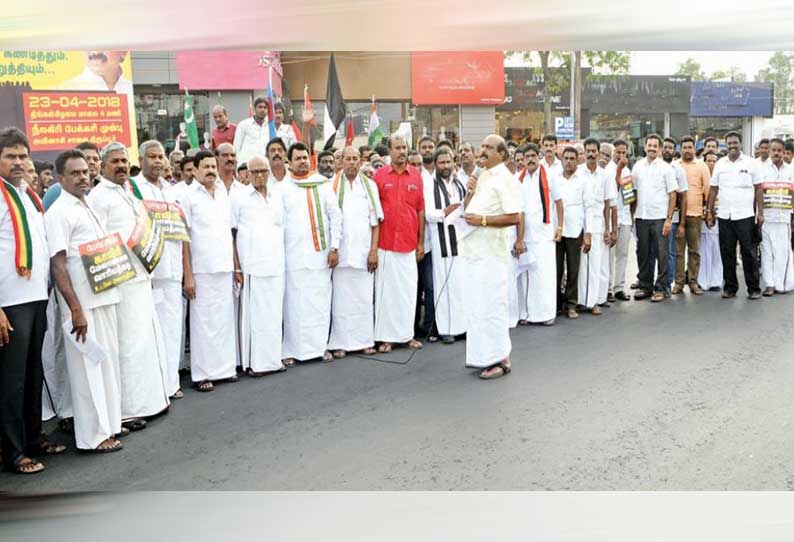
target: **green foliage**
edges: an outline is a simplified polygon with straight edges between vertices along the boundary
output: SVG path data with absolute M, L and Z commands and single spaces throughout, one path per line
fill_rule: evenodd
M 690 76 L 694 80 L 705 80 L 706 78 L 705 74 L 700 64 L 694 59 L 690 57 L 678 65 L 675 75 Z
M 794 113 L 794 56 L 791 52 L 777 51 L 770 58 L 766 67 L 760 70 L 755 77 L 755 82 L 772 82 L 774 85 L 774 112 L 777 114 L 789 114 Z

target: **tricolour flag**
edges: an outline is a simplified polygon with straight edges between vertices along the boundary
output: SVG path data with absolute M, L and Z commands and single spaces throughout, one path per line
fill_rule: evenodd
M 189 94 L 187 90 L 185 90 L 184 107 L 184 118 L 186 129 L 186 134 L 190 144 L 190 148 L 199 148 L 199 138 L 193 108 L 193 99 Z
M 346 117 L 346 113 L 340 85 L 336 69 L 334 56 L 332 52 L 329 63 L 329 69 L 326 94 L 326 103 L 323 132 L 324 142 L 324 149 L 330 149 L 334 144 L 335 137 Z
M 371 115 L 369 123 L 369 130 L 368 145 L 372 148 L 381 142 L 383 137 L 383 133 L 380 127 L 379 119 L 377 113 L 377 107 L 375 101 L 375 97 L 373 94 L 371 109 Z

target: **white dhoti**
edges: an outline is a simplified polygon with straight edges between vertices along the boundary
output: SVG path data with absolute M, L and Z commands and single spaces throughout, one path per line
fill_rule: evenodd
M 502 259 L 494 257 L 480 258 L 465 256 L 466 270 L 464 285 L 464 304 L 466 316 L 467 337 L 466 344 L 466 366 L 478 368 L 490 367 L 508 358 L 511 351 L 511 343 L 509 333 L 509 288 L 508 283 L 513 280 L 511 257 Z
M 791 227 L 789 222 L 764 222 L 762 229 L 761 260 L 761 270 L 764 286 L 773 288 L 777 291 L 786 292 L 794 290 L 794 258 L 792 258 L 791 239 Z
M 508 283 L 508 316 L 509 326 L 511 329 L 517 327 L 520 316 L 520 310 L 518 281 L 520 274 L 518 264 L 518 259 L 514 257 L 510 257 L 509 265 L 508 268 L 510 276 Z
M 117 310 L 115 304 L 91 309 L 83 309 L 88 328 L 88 336 L 99 343 L 108 355 L 107 359 L 98 363 L 88 360 L 75 348 L 69 340 L 65 340 L 65 352 L 72 397 L 74 419 L 75 441 L 78 449 L 89 450 L 94 449 L 105 440 L 121 432 L 121 396 L 119 386 Z M 70 315 L 67 311 L 62 318 L 64 322 L 72 320 Z M 63 299 L 59 297 L 59 302 L 63 304 Z
M 358 351 L 374 346 L 374 307 L 373 303 L 374 289 L 374 275 L 365 269 L 357 269 L 349 267 L 338 267 L 333 270 L 332 322 L 330 337 L 328 343 L 328 350 Z
M 376 341 L 392 343 L 407 343 L 413 339 L 414 321 L 416 304 L 418 273 L 415 251 L 407 253 L 402 253 L 378 249 L 378 267 L 375 278 L 375 328 L 374 337 Z
M 224 380 L 236 376 L 235 332 L 233 294 L 233 278 L 230 272 L 220 273 L 198 273 L 194 275 L 195 280 L 196 294 L 190 303 L 191 378 L 193 382 Z
M 282 355 L 285 359 L 294 359 L 303 361 L 322 357 L 327 348 L 330 326 L 332 293 L 330 268 L 316 270 L 312 269 L 287 270 L 285 276 L 284 317 L 284 335 Z
M 701 235 L 700 256 L 701 254 L 700 267 L 698 277 L 698 282 L 701 288 L 707 289 L 715 287 L 722 287 L 723 283 L 723 271 L 719 243 L 719 238 L 717 225 L 711 229 L 704 226 Z
M 163 338 L 166 366 L 167 384 L 166 388 L 169 398 L 180 389 L 179 369 L 183 350 L 182 345 L 185 314 L 184 313 L 184 301 L 181 282 L 174 280 L 152 280 L 155 303 L 155 308 Z
M 465 261 L 460 257 L 450 257 L 444 258 L 438 253 L 433 256 L 433 277 L 436 326 L 439 334 L 443 336 L 449 335 L 454 336 L 461 335 L 466 332 L 465 321 L 465 314 L 463 308 L 463 291 L 464 285 L 463 278 L 465 274 Z
M 250 369 L 255 372 L 268 372 L 282 369 L 282 319 L 284 300 L 284 276 L 261 277 L 250 275 L 244 275 L 244 286 L 240 300 L 241 317 L 240 322 L 241 356 L 243 370 Z
M 592 234 L 592 243 L 589 253 L 581 255 L 578 279 L 578 304 L 591 309 L 600 303 L 600 296 L 603 290 L 604 302 L 606 299 L 606 294 L 608 278 L 608 267 L 606 277 L 603 276 L 603 272 L 602 259 L 607 252 L 607 248 L 603 241 L 603 234 Z
M 607 302 L 607 298 L 610 290 L 611 278 L 611 263 L 614 247 L 609 247 L 604 243 L 600 260 L 601 262 L 597 303 L 602 304 Z
M 518 315 L 520 321 L 529 321 L 529 302 L 530 304 L 529 295 L 529 272 L 525 269 L 519 272 L 517 279 L 518 307 Z M 529 246 L 527 243 L 527 249 L 529 254 Z
M 180 348 L 180 354 L 179 369 L 189 369 L 190 365 L 188 356 L 185 355 L 186 345 L 188 337 L 189 327 L 190 302 L 187 298 L 183 297 L 182 304 L 184 317 L 182 329 Z
M 542 241 L 538 242 L 527 243 L 527 251 L 533 264 L 525 274 L 527 278 L 526 295 L 523 304 L 526 308 L 526 320 L 535 323 L 541 323 L 554 319 L 556 315 L 557 294 L 556 289 L 556 243 L 552 241 Z
M 47 310 L 47 326 L 42 347 L 42 368 L 44 377 L 42 395 L 42 420 L 46 421 L 54 417 L 61 419 L 73 417 L 71 394 L 67 364 L 65 354 L 63 331 L 61 326 L 62 318 L 60 309 L 54 289 L 50 292 Z
M 233 283 L 233 292 L 234 296 L 233 303 L 235 337 L 235 353 L 236 357 L 235 359 L 236 367 L 241 367 L 242 363 L 241 352 L 241 334 L 240 330 L 241 316 L 241 307 L 240 298 L 242 294 L 242 290 L 245 286 L 245 285 L 241 288 L 236 285 L 236 283 Z
M 118 326 L 119 364 L 122 420 L 152 416 L 164 411 L 170 404 L 167 389 L 167 360 L 164 342 L 155 309 L 150 281 L 136 281 L 122 284 L 118 288 L 123 300 L 116 305 Z

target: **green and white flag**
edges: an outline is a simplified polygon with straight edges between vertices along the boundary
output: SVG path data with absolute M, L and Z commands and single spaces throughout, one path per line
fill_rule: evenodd
M 380 143 L 383 137 L 383 133 L 380 127 L 379 119 L 377 115 L 377 109 L 374 95 L 372 96 L 371 115 L 369 123 L 369 130 L 368 144 L 371 148 Z
M 186 89 L 185 93 L 184 106 L 184 119 L 186 128 L 186 134 L 190 144 L 190 148 L 199 148 L 199 138 L 193 108 L 193 99 Z

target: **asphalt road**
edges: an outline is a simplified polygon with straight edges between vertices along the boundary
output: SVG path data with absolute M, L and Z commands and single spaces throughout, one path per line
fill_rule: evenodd
M 330 364 L 306 364 L 279 375 L 217 386 L 209 395 L 186 389 L 185 397 L 145 430 L 124 438 L 124 451 L 99 457 L 74 452 L 47 459 L 48 470 L 31 478 L 0 473 L 0 489 L 26 493 L 89 490 L 255 489 L 260 490 L 544 490 L 770 490 L 794 489 L 794 338 L 790 332 L 794 294 L 749 302 L 741 289 L 737 300 L 721 300 L 718 293 L 673 298 L 661 304 L 628 301 L 609 308 L 602 317 L 583 315 L 577 322 L 559 320 L 556 326 L 519 328 L 513 331 L 513 373 L 506 378 L 484 383 L 463 366 L 465 343 L 428 345 L 405 367 L 349 357 Z M 407 350 L 395 350 L 389 359 L 406 359 Z M 55 432 L 55 438 L 67 442 L 65 435 Z

